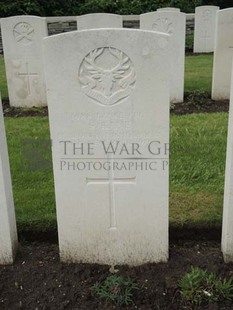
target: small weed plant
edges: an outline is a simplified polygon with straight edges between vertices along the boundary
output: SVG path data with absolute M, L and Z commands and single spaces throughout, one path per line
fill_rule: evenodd
M 136 284 L 133 280 L 129 278 L 125 279 L 124 277 L 115 275 L 110 275 L 112 276 L 108 276 L 102 284 L 97 282 L 92 286 L 91 290 L 94 296 L 98 298 L 106 301 L 112 303 L 122 306 L 127 305 L 133 302 L 132 298 L 133 294 L 133 291 L 138 288 Z
M 184 301 L 190 303 L 194 305 L 199 305 L 207 304 L 220 301 L 226 299 L 233 299 L 233 280 L 232 276 L 229 280 L 222 280 L 214 273 L 210 273 L 206 270 L 201 269 L 192 267 L 191 272 L 185 274 L 183 278 L 180 281 L 179 285 L 181 289 L 181 295 Z
M 196 107 L 200 109 L 205 105 L 210 105 L 212 102 L 210 98 L 209 100 L 209 93 L 205 91 L 199 90 L 195 90 L 197 91 L 190 91 L 185 93 L 186 101 L 188 104 Z

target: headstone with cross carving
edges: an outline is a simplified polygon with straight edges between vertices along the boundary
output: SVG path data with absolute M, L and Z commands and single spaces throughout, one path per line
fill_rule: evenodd
M 233 65 L 232 67 L 231 90 L 230 106 L 229 111 L 228 131 L 227 140 L 227 153 L 226 160 L 225 177 L 224 200 L 223 214 L 222 235 L 222 250 L 224 258 L 226 263 L 233 262 Z
M 216 30 L 216 22 L 217 12 L 220 8 L 216 6 L 200 6 L 195 8 L 195 18 L 194 39 L 194 53 L 207 53 L 212 52 L 214 51 L 214 47 Z
M 212 80 L 212 99 L 216 100 L 220 100 L 229 99 L 230 97 L 231 69 L 233 57 L 233 8 L 219 10 L 217 14 L 217 20 L 216 37 L 214 53 L 213 75 Z
M 12 106 L 31 107 L 36 106 L 38 107 L 47 105 L 45 84 L 44 79 L 44 75 L 42 53 L 42 40 L 47 34 L 47 26 L 45 18 L 23 15 L 25 16 L 17 16 L 1 19 L 1 28 L 3 43 L 8 88 L 10 103 Z
M 169 131 L 169 78 L 168 47 L 169 35 L 160 33 L 137 30 L 115 29 L 95 29 L 64 34 L 44 39 L 45 76 L 48 89 L 48 101 L 53 157 L 60 254 L 62 262 L 80 262 L 136 265 L 148 262 L 166 261 L 168 257 L 168 153 Z
M 90 29 L 103 28 L 122 28 L 123 24 L 123 20 L 121 15 L 104 13 L 92 13 L 94 14 L 90 14 L 82 15 L 77 17 L 77 29 L 80 30 Z
M 9 163 L 5 131 L 3 115 L 1 97 L 0 98 L 0 265 L 5 265 L 13 263 L 16 252 L 18 242 L 17 239 L 17 231 L 16 226 L 14 206 L 12 190 L 10 170 Z
M 149 30 L 162 32 L 166 33 L 170 35 L 169 47 L 171 71 L 170 76 L 170 99 L 172 103 L 183 102 L 184 94 L 184 70 L 185 48 L 185 36 L 186 14 L 178 11 L 174 11 L 170 10 L 166 11 L 165 8 L 163 10 L 159 10 L 155 12 L 148 13 L 140 15 L 140 28 L 145 30 Z

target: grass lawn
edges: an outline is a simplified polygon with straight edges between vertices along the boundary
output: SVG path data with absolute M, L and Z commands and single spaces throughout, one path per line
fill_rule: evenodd
M 8 118 L 5 118 L 5 123 L 7 134 L 9 153 L 11 167 L 14 196 L 17 216 L 17 220 L 20 230 L 23 229 L 45 230 L 56 226 L 54 194 L 52 169 L 49 170 L 29 171 L 24 167 L 24 141 L 33 140 L 37 141 L 40 140 L 49 139 L 49 126 L 47 117 Z
M 0 92 L 3 99 L 8 98 L 7 82 L 6 81 L 5 67 L 4 60 L 2 55 L 0 55 Z
M 227 129 L 227 113 L 218 113 L 214 114 L 203 114 L 171 117 L 171 144 L 170 177 L 170 219 L 171 223 L 181 225 L 185 223 L 199 223 L 204 225 L 221 224 L 224 174 L 226 139 Z M 48 117 L 28 117 L 26 118 L 5 118 L 12 174 L 14 194 L 18 224 L 20 230 L 32 229 L 44 230 L 56 226 L 55 206 L 52 170 L 38 171 L 23 171 L 21 162 L 23 158 L 22 149 L 22 142 L 27 139 L 34 140 L 49 139 Z
M 213 59 L 213 55 L 199 55 L 197 56 L 186 56 L 185 63 L 185 91 L 193 91 L 197 90 L 204 91 L 211 93 L 212 75 Z

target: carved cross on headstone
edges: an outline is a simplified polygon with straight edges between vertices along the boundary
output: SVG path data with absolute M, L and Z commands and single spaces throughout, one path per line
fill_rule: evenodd
M 108 178 L 86 178 L 86 181 L 87 185 L 108 185 L 109 195 L 109 205 L 110 211 L 109 209 L 110 219 L 110 229 L 112 230 L 117 228 L 116 215 L 115 194 L 115 185 L 119 184 L 122 185 L 135 185 L 136 183 L 136 177 L 128 178 L 116 178 L 114 177 L 113 164 L 113 159 L 111 159 L 111 169 L 109 170 L 109 174 Z
M 29 78 L 34 77 L 39 75 L 36 73 L 34 73 L 30 72 L 29 68 L 29 64 L 27 62 L 26 65 L 26 72 L 19 72 L 18 75 L 21 76 L 25 77 L 26 79 L 26 81 L 29 95 L 31 92 L 31 87 L 30 82 L 31 84 L 31 79 Z

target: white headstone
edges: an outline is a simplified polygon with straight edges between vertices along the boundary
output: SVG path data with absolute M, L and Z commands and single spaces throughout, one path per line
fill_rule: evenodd
M 217 12 L 220 8 L 216 6 L 200 6 L 195 8 L 195 18 L 194 39 L 194 53 L 204 53 L 213 52 L 214 50 L 215 39 L 216 29 L 216 22 Z
M 23 15 L 25 16 L 17 16 L 1 19 L 1 28 L 4 52 L 4 57 L 6 68 L 7 81 L 10 103 L 12 106 L 31 107 L 36 106 L 38 107 L 47 105 L 43 68 L 42 51 L 42 40 L 47 34 L 47 26 L 45 18 Z
M 52 37 L 44 40 L 44 53 L 51 136 L 53 143 L 53 158 L 60 253 L 62 262 L 80 262 L 136 265 L 148 262 L 166 261 L 168 257 L 168 148 L 169 134 L 169 91 L 167 43 L 169 35 L 137 30 L 115 29 L 101 29 L 76 32 Z
M 80 30 L 90 29 L 103 28 L 122 28 L 123 24 L 123 20 L 121 15 L 104 13 L 93 13 L 95 14 L 90 14 L 82 15 L 77 17 L 77 29 Z
M 217 23 L 216 38 L 214 54 L 213 76 L 212 81 L 212 99 L 216 100 L 229 99 L 230 97 L 230 92 L 231 70 L 233 55 L 233 8 L 228 9 L 220 10 L 217 13 Z
M 169 48 L 170 64 L 171 68 L 170 79 L 170 101 L 174 103 L 179 102 L 183 102 L 184 92 L 184 73 L 185 51 L 185 36 L 186 18 L 186 14 L 184 13 L 169 11 L 159 11 L 144 14 L 140 15 L 140 28 L 146 30 L 151 30 L 166 33 L 170 35 Z
M 180 12 L 180 9 L 179 8 L 169 7 L 165 7 L 157 9 L 157 11 L 167 11 Z
M 18 242 L 17 239 L 17 231 L 16 226 L 14 206 L 12 190 L 10 170 L 5 132 L 4 122 L 3 115 L 1 97 L 0 100 L 0 265 L 12 264 L 15 256 Z
M 228 128 L 227 149 L 226 163 L 225 172 L 225 179 L 224 200 L 223 214 L 222 237 L 222 249 L 225 262 L 233 262 L 233 66 L 232 68 L 231 91 L 230 105 L 229 116 Z

